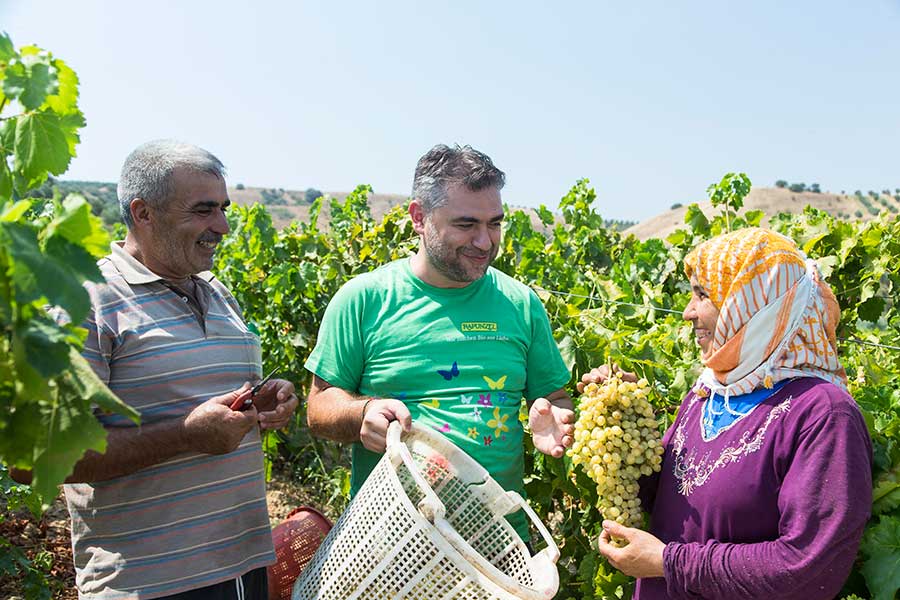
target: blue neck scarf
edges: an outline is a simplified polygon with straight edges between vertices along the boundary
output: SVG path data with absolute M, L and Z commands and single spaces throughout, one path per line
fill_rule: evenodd
M 760 388 L 746 394 L 728 397 L 727 402 L 724 395 L 711 394 L 705 401 L 702 408 L 702 423 L 704 439 L 711 440 L 742 417 L 747 415 L 757 406 L 783 387 L 791 379 L 785 379 L 774 384 L 773 388 Z

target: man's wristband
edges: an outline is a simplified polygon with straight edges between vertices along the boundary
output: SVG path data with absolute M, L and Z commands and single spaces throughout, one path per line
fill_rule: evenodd
M 360 421 L 361 425 L 364 420 L 365 416 L 369 403 L 376 399 L 375 397 L 371 397 L 367 399 L 366 399 L 363 405 L 361 413 Z

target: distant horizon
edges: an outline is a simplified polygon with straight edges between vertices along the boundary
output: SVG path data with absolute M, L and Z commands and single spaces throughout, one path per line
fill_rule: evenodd
M 361 185 L 371 185 L 365 182 L 361 182 L 346 190 L 327 190 L 311 186 L 300 188 L 291 188 L 280 185 L 249 185 L 242 181 L 234 181 L 226 174 L 226 187 L 235 188 L 239 185 L 253 189 L 280 189 L 286 192 L 304 192 L 309 189 L 314 189 L 327 194 L 348 194 Z M 852 196 L 857 190 L 844 190 L 840 191 L 823 189 L 817 192 L 812 191 L 808 187 L 812 182 L 793 181 L 785 180 L 790 184 L 804 184 L 808 188 L 794 193 L 815 193 Z M 64 175 L 53 177 L 56 181 L 72 183 L 84 183 L 107 184 L 115 186 L 119 183 L 115 180 L 93 179 L 73 179 Z M 899 188 L 893 187 L 878 189 L 872 186 L 857 189 L 865 195 L 872 191 L 881 193 L 886 189 L 890 190 L 890 195 L 894 195 Z M 391 196 L 400 196 L 409 199 L 409 193 L 382 191 L 373 189 L 372 194 Z M 778 189 L 777 180 L 770 185 L 759 184 L 752 182 L 752 188 L 767 188 Z M 693 201 L 700 203 L 709 200 L 704 191 L 703 197 Z M 514 204 L 506 199 L 505 194 L 501 193 L 502 199 L 505 204 Z M 530 208 L 536 208 L 540 205 L 526 205 Z M 589 183 L 589 187 L 593 187 L 593 183 Z
M 832 0 L 670 3 L 660 0 L 628 5 L 579 1 L 552 6 L 537 2 L 425 4 L 402 0 L 385 3 L 240 3 L 203 0 L 147 4 L 48 0 L 0 4 L 0 21 L 16 46 L 35 44 L 67 62 L 80 77 L 80 104 L 88 122 L 65 180 L 115 181 L 125 156 L 144 140 L 169 137 L 196 143 L 217 155 L 229 169 L 229 181 L 255 187 L 275 184 L 286 189 L 350 190 L 366 182 L 379 194 L 409 194 L 416 160 L 436 143 L 467 143 L 487 153 L 508 176 L 503 198 L 513 205 L 553 207 L 579 179 L 588 178 L 597 192 L 597 210 L 604 218 L 643 221 L 677 203 L 702 202 L 707 187 L 728 172 L 745 172 L 756 186 L 770 187 L 780 178 L 836 192 L 900 187 L 896 158 L 899 133 L 900 0 L 849 4 Z
M 261 192 L 257 201 L 265 207 L 275 221 L 297 218 L 297 214 L 287 217 L 291 207 L 306 206 L 305 194 L 309 189 L 293 189 L 280 186 L 249 186 L 240 182 L 226 181 L 228 188 L 237 192 Z M 770 191 L 782 189 L 791 196 L 805 194 L 808 201 L 802 206 L 817 206 L 836 216 L 850 220 L 857 211 L 863 213 L 856 218 L 868 219 L 875 215 L 867 205 L 840 205 L 837 210 L 832 200 L 815 201 L 816 196 L 831 197 L 854 201 L 854 192 L 844 191 L 844 193 L 827 190 L 816 191 L 809 189 L 798 191 L 789 189 L 785 186 L 761 186 L 753 185 L 749 195 L 758 198 L 771 195 Z M 622 227 L 635 227 L 652 231 L 660 223 L 670 221 L 671 216 L 676 215 L 681 221 L 683 210 L 695 202 L 683 203 L 673 203 L 658 213 L 642 219 L 623 217 L 611 217 L 601 214 L 605 222 Z M 56 182 L 71 186 L 101 186 L 115 189 L 117 183 L 113 181 L 89 180 L 78 180 L 61 177 L 54 178 Z M 410 199 L 408 195 L 377 192 L 373 190 L 372 194 L 379 197 L 391 207 L 405 204 Z M 900 188 L 887 190 L 890 202 L 872 205 L 877 210 L 888 209 L 887 204 L 892 205 L 891 212 L 896 212 L 900 207 Z M 327 197 L 345 197 L 354 190 L 321 190 L 313 188 Z M 775 210 L 763 210 L 768 217 L 781 212 L 795 212 L 794 208 L 780 203 Z M 503 199 L 505 205 L 516 210 L 537 210 L 535 206 L 522 205 Z M 269 190 L 280 191 L 285 202 L 277 202 L 267 199 L 265 192 Z M 870 190 L 859 190 L 866 198 L 872 191 L 882 196 L 884 190 Z M 708 211 L 709 198 L 695 201 Z M 246 204 L 248 199 L 232 196 L 232 200 L 238 204 Z M 557 217 L 561 214 L 558 206 L 547 206 Z M 752 205 L 760 201 L 750 200 L 751 205 L 745 205 L 745 209 L 762 208 Z M 379 199 L 375 198 L 374 207 L 377 215 Z M 299 193 L 305 195 L 302 203 L 295 195 Z M 65 190 L 66 192 L 81 191 L 93 194 L 89 190 Z M 805 182 L 787 182 L 801 184 Z
M 777 181 L 784 181 L 790 184 L 803 184 L 808 188 L 794 193 L 826 194 L 852 197 L 857 190 L 867 196 L 872 190 L 881 194 L 886 189 L 890 190 L 890 195 L 894 195 L 900 186 L 879 189 L 869 186 L 855 190 L 837 190 L 821 189 L 817 192 L 810 190 L 809 186 L 818 182 L 795 181 L 779 178 L 770 185 L 761 185 L 751 181 L 752 189 L 779 189 Z M 349 194 L 359 185 L 371 185 L 364 182 L 357 184 L 348 190 L 327 190 L 310 186 L 303 188 L 290 188 L 279 185 L 249 185 L 241 181 L 232 181 L 226 171 L 226 183 L 227 187 L 236 189 L 238 185 L 242 185 L 246 188 L 263 190 L 268 189 L 283 190 L 287 192 L 304 192 L 309 189 L 315 189 L 325 194 Z M 701 204 L 709 200 L 704 190 L 703 196 L 699 198 L 685 202 L 673 202 L 656 213 L 642 218 L 624 216 L 616 217 L 610 217 L 605 214 L 596 206 L 602 217 L 609 221 L 641 223 L 659 216 L 671 209 L 675 204 L 687 206 L 693 203 Z M 105 184 L 116 186 L 118 181 L 111 180 L 71 179 L 64 175 L 54 178 L 58 181 L 73 183 L 86 183 Z M 512 202 L 501 192 L 503 204 L 518 208 L 537 209 L 541 204 L 530 205 Z M 409 199 L 409 194 L 380 191 L 373 188 L 372 193 L 385 196 L 396 196 Z M 558 204 L 545 204 L 546 207 L 555 213 L 559 212 Z

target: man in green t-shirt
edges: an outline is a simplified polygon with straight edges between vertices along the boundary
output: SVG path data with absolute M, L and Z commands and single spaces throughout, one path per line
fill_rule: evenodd
M 563 387 L 571 378 L 552 336 L 546 312 L 535 292 L 489 265 L 498 252 L 503 211 L 500 195 L 506 177 L 486 155 L 469 147 L 437 145 L 418 161 L 409 212 L 420 241 L 418 253 L 352 279 L 339 290 L 325 311 L 316 346 L 305 365 L 315 376 L 308 398 L 308 423 L 314 435 L 342 442 L 353 442 L 351 494 L 355 494 L 384 452 L 388 424 L 397 419 L 407 430 L 412 420 L 438 430 L 479 462 L 502 487 L 524 494 L 523 429 L 518 416 L 523 396 L 529 404 L 529 421 L 535 448 L 558 459 L 572 442 L 574 417 L 571 399 Z M 524 518 L 516 527 L 524 534 Z

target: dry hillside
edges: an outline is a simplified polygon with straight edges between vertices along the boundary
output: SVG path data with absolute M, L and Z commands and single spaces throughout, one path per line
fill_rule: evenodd
M 243 189 L 228 187 L 228 194 L 230 199 L 237 204 L 246 205 L 257 203 L 265 204 L 267 210 L 271 216 L 276 227 L 280 229 L 288 225 L 292 221 L 308 222 L 309 218 L 309 211 L 311 204 L 305 200 L 303 192 L 287 190 L 248 187 Z M 397 205 L 407 203 L 407 197 L 397 194 L 380 194 L 374 193 L 369 195 L 369 206 L 374 219 L 379 220 L 392 208 Z M 326 198 L 323 204 L 320 222 L 327 223 L 329 203 Z M 326 196 L 340 200 L 346 199 L 348 192 L 325 192 Z M 277 198 L 277 204 L 272 202 L 273 197 Z
M 753 188 L 745 201 L 745 210 L 758 209 L 771 216 L 780 212 L 798 213 L 808 204 L 820 208 L 839 218 L 850 220 L 860 219 L 867 220 L 882 211 L 900 212 L 900 188 L 895 189 L 893 194 L 882 194 L 878 197 L 806 192 L 793 192 L 784 188 Z M 292 221 L 308 222 L 311 203 L 305 198 L 305 192 L 272 188 L 253 188 L 241 186 L 228 188 L 229 197 L 237 204 L 246 205 L 258 202 L 264 205 L 278 228 L 282 228 Z M 53 181 L 63 194 L 80 193 L 89 201 L 95 214 L 101 215 L 107 224 L 120 221 L 115 183 L 88 181 Z M 663 238 L 683 224 L 687 206 L 681 206 L 624 230 L 643 240 L 653 237 Z M 379 221 L 389 210 L 398 205 L 406 205 L 408 199 L 404 194 L 374 194 L 369 195 L 369 206 L 374 218 Z M 534 228 L 546 231 L 533 209 L 510 204 L 510 209 L 529 211 Z M 319 223 L 328 224 L 329 204 L 326 197 Z M 621 230 L 631 223 L 621 221 L 609 221 L 605 226 Z M 332 192 L 325 195 L 340 200 L 346 198 L 348 192 Z M 714 214 L 709 202 L 701 202 L 700 207 L 708 215 Z M 47 198 L 52 193 L 48 183 Z
M 874 217 L 879 211 L 892 209 L 900 211 L 900 202 L 895 197 L 882 195 L 876 200 L 867 195 L 862 203 L 857 196 L 826 193 L 792 192 L 785 188 L 753 188 L 745 200 L 743 211 L 750 210 L 762 210 L 767 217 L 781 212 L 799 213 L 808 205 L 824 210 L 832 215 L 849 220 L 861 219 L 868 220 Z M 629 228 L 624 233 L 634 235 L 642 240 L 653 238 L 664 238 L 677 229 L 684 226 L 684 219 L 687 209 L 686 205 L 668 211 Z M 697 203 L 708 217 L 715 213 L 708 201 Z M 866 206 L 865 201 L 874 209 L 874 213 Z M 767 218 L 763 218 L 763 225 L 767 224 Z
M 247 188 L 239 189 L 230 186 L 227 193 L 232 201 L 240 205 L 249 205 L 255 203 L 264 204 L 276 227 L 281 229 L 293 221 L 308 222 L 311 203 L 307 202 L 303 192 L 268 188 Z M 370 212 L 377 222 L 390 210 L 398 205 L 407 205 L 408 196 L 396 194 L 381 194 L 373 193 L 368 196 Z M 520 206 L 510 206 L 510 210 L 522 210 L 528 212 L 534 228 L 540 231 L 548 231 L 547 227 L 543 225 L 534 209 Z M 329 203 L 326 198 L 323 203 L 319 221 L 323 225 L 328 223 Z M 325 196 L 343 201 L 349 192 L 325 192 Z

